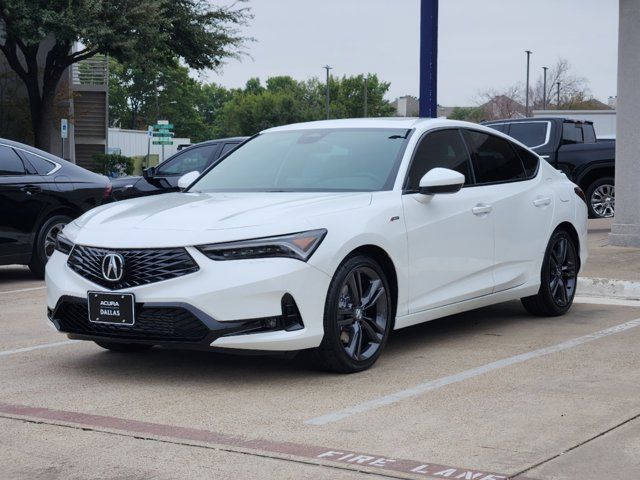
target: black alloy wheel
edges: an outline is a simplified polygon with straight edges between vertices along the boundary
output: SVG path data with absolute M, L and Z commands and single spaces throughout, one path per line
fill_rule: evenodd
M 360 371 L 370 367 L 377 359 L 385 345 L 392 325 L 393 311 L 389 285 L 382 268 L 371 258 L 359 255 L 348 259 L 339 267 L 330 286 L 326 304 L 324 321 L 325 333 L 322 344 L 315 352 L 316 363 L 328 370 L 349 373 Z
M 554 301 L 558 307 L 564 308 L 573 301 L 577 279 L 577 261 L 575 249 L 567 235 L 563 235 L 558 238 L 552 247 L 549 262 L 549 289 L 552 295 Z
M 369 359 L 380 349 L 385 335 L 389 309 L 389 301 L 387 293 L 381 278 L 372 268 L 362 266 L 353 270 L 343 283 L 338 301 L 337 324 L 339 338 L 347 355 L 355 361 L 361 361 Z
M 565 314 L 572 305 L 576 290 L 579 261 L 576 242 L 568 232 L 562 229 L 554 232 L 548 244 L 543 262 L 541 274 L 541 284 L 538 294 L 521 299 L 526 310 L 535 315 L 544 316 L 557 316 Z

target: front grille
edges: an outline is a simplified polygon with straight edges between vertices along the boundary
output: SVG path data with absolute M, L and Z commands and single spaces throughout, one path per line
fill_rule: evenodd
M 142 304 L 136 304 L 135 324 L 130 326 L 95 323 L 88 321 L 88 308 L 86 303 L 63 302 L 57 308 L 53 318 L 59 322 L 61 331 L 69 333 L 135 340 L 190 342 L 202 341 L 209 332 L 208 328 L 188 310 L 177 307 L 146 307 Z
M 183 248 L 149 249 L 129 249 L 111 250 L 103 248 L 76 245 L 73 249 L 67 262 L 69 267 L 78 274 L 92 282 L 112 290 L 134 287 L 170 279 L 196 272 L 199 268 L 187 251 Z M 105 254 L 116 252 L 124 257 L 124 275 L 119 281 L 114 282 L 104 279 L 102 271 L 102 264 Z

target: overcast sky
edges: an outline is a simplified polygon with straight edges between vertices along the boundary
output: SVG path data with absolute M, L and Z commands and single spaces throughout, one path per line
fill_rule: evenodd
M 587 78 L 593 95 L 605 102 L 610 95 L 616 95 L 618 0 L 441 0 L 439 30 L 439 87 L 438 102 L 443 105 L 473 105 L 480 90 L 503 88 L 525 80 L 525 50 L 532 50 L 532 79 L 540 74 L 543 66 L 552 66 L 559 57 L 569 60 L 573 73 Z M 391 83 L 388 99 L 408 94 L 417 96 L 419 85 L 419 0 L 249 0 L 254 17 L 243 31 L 257 41 L 248 44 L 247 51 L 251 56 L 240 61 L 230 60 L 220 74 L 208 73 L 205 78 L 229 87 L 242 87 L 249 77 L 267 78 L 276 75 L 290 75 L 300 80 L 314 76 L 323 77 L 322 65 L 329 64 L 335 69 L 331 73 L 338 76 L 370 72 Z

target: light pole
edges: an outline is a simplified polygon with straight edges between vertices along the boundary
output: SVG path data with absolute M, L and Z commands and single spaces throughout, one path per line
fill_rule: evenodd
M 526 79 L 526 98 L 525 113 L 526 117 L 529 117 L 529 104 L 530 72 L 530 57 L 532 53 L 532 51 L 526 50 L 525 52 L 527 56 Z
M 420 23 L 420 72 L 419 117 L 437 118 L 437 74 L 438 52 L 438 20 L 439 0 L 421 0 Z
M 558 82 L 556 83 L 557 87 L 557 108 L 559 111 L 560 107 L 560 82 Z
M 330 78 L 330 73 L 329 73 L 332 68 L 328 64 L 323 67 L 326 71 L 326 118 L 329 119 L 330 115 L 330 89 L 329 91 L 330 84 L 329 86 Z
M 368 116 L 368 73 L 367 75 L 364 79 L 364 117 L 367 118 Z
M 543 69 L 543 110 L 546 110 L 547 100 L 547 73 L 548 67 L 542 67 Z

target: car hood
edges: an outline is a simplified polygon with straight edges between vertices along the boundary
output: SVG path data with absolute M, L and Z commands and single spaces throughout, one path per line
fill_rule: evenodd
M 322 227 L 316 217 L 370 206 L 372 193 L 178 193 L 139 198 L 110 204 L 91 210 L 71 224 L 64 232 L 75 243 L 116 248 L 132 248 L 192 245 L 289 233 Z

